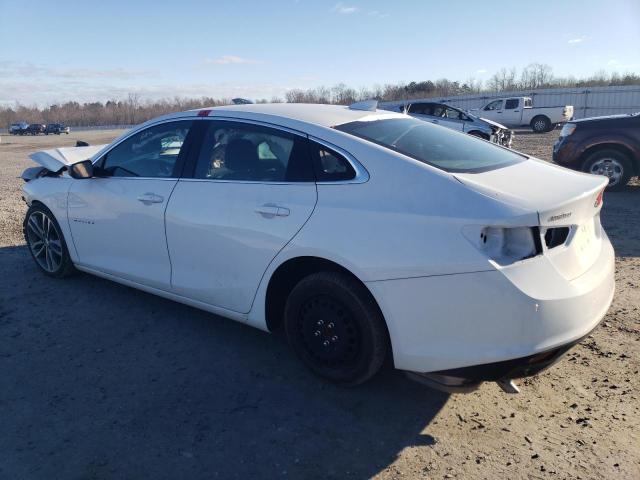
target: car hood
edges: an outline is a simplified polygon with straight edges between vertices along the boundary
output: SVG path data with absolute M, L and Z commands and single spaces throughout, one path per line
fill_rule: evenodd
M 607 179 L 604 177 L 577 172 L 536 159 L 531 158 L 522 162 L 506 167 L 480 173 L 463 173 L 454 175 L 460 182 L 482 194 L 492 197 L 499 201 L 530 211 L 538 212 L 539 226 L 555 226 L 579 224 L 595 215 L 601 207 L 601 203 L 597 199 L 607 184 Z
M 604 120 L 627 118 L 635 116 L 640 115 L 640 111 L 636 113 L 626 114 L 620 114 L 604 116 L 593 117 L 589 117 L 580 119 L 571 120 L 571 123 L 587 123 L 599 121 Z
M 35 152 L 29 155 L 30 158 L 48 170 L 54 172 L 58 172 L 64 167 L 90 158 L 104 148 L 107 145 L 97 145 L 93 146 L 73 147 L 64 147 L 48 150 Z

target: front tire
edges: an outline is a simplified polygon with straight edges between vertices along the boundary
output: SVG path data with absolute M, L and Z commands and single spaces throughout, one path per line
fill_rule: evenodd
M 319 272 L 307 276 L 294 287 L 286 302 L 284 322 L 287 339 L 294 351 L 307 367 L 323 378 L 340 385 L 351 386 L 361 384 L 375 375 L 383 365 L 389 346 L 388 335 L 385 322 L 379 309 L 369 292 L 363 285 L 351 276 L 338 272 Z
M 531 122 L 531 126 L 532 130 L 536 133 L 545 133 L 550 131 L 552 123 L 549 118 L 543 115 L 540 115 L 533 118 Z
M 605 176 L 609 178 L 609 185 L 605 188 L 609 191 L 620 191 L 626 186 L 632 176 L 632 166 L 628 156 L 618 150 L 608 148 L 604 148 L 589 155 L 585 160 L 582 167 L 584 172 Z
M 42 204 L 33 204 L 28 210 L 23 223 L 23 233 L 33 259 L 40 270 L 47 275 L 58 278 L 63 278 L 72 274 L 76 271 L 71 260 L 62 231 L 52 212 Z

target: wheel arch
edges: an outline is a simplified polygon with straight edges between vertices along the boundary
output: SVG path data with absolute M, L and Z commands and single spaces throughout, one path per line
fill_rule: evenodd
M 579 164 L 581 169 L 583 169 L 585 163 L 589 156 L 601 150 L 615 150 L 625 155 L 629 160 L 632 166 L 633 171 L 636 175 L 640 174 L 640 160 L 635 156 L 633 151 L 627 146 L 621 143 L 613 142 L 607 142 L 605 143 L 599 143 L 591 146 L 584 150 L 584 151 L 580 156 Z
M 267 329 L 272 332 L 278 330 L 282 325 L 284 309 L 288 295 L 298 282 L 310 274 L 322 271 L 340 272 L 351 277 L 361 284 L 370 296 L 383 318 L 384 316 L 381 307 L 373 294 L 364 282 L 350 270 L 336 262 L 325 258 L 314 256 L 297 256 L 288 259 L 280 264 L 272 273 L 267 284 L 264 302 L 264 316 Z M 389 334 L 389 329 L 385 319 L 385 325 Z
M 483 139 L 488 140 L 490 139 L 490 135 L 482 131 L 477 129 L 474 129 L 467 132 L 470 136 L 471 135 L 483 138 Z

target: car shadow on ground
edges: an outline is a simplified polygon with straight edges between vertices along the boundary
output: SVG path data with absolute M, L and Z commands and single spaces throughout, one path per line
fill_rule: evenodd
M 296 360 L 280 336 L 270 334 L 83 273 L 66 280 L 51 279 L 38 272 L 25 247 L 0 248 L 0 264 L 4 273 L 0 279 L 0 431 L 0 478 L 277 478 L 369 478 L 389 466 L 404 448 L 438 441 L 424 432 L 449 397 L 409 381 L 401 373 L 388 368 L 369 383 L 354 389 L 337 388 L 314 377 Z

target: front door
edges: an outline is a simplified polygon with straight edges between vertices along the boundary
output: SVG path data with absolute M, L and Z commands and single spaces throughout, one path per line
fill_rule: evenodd
M 310 216 L 316 204 L 316 186 L 306 137 L 276 128 L 237 121 L 205 120 L 208 124 L 197 159 L 190 173 L 191 178 L 183 178 L 177 183 L 166 213 L 166 229 L 169 252 L 172 263 L 172 290 L 178 294 L 236 312 L 248 313 L 261 279 L 269 264 L 282 248 L 294 237 Z
M 129 137 L 115 146 L 95 163 L 97 177 L 74 181 L 69 192 L 68 215 L 73 241 L 81 265 L 140 283 L 162 289 L 168 289 L 170 285 L 171 267 L 167 249 L 164 222 L 165 209 L 177 182 L 186 150 L 186 140 L 192 121 L 174 121 L 151 126 Z

